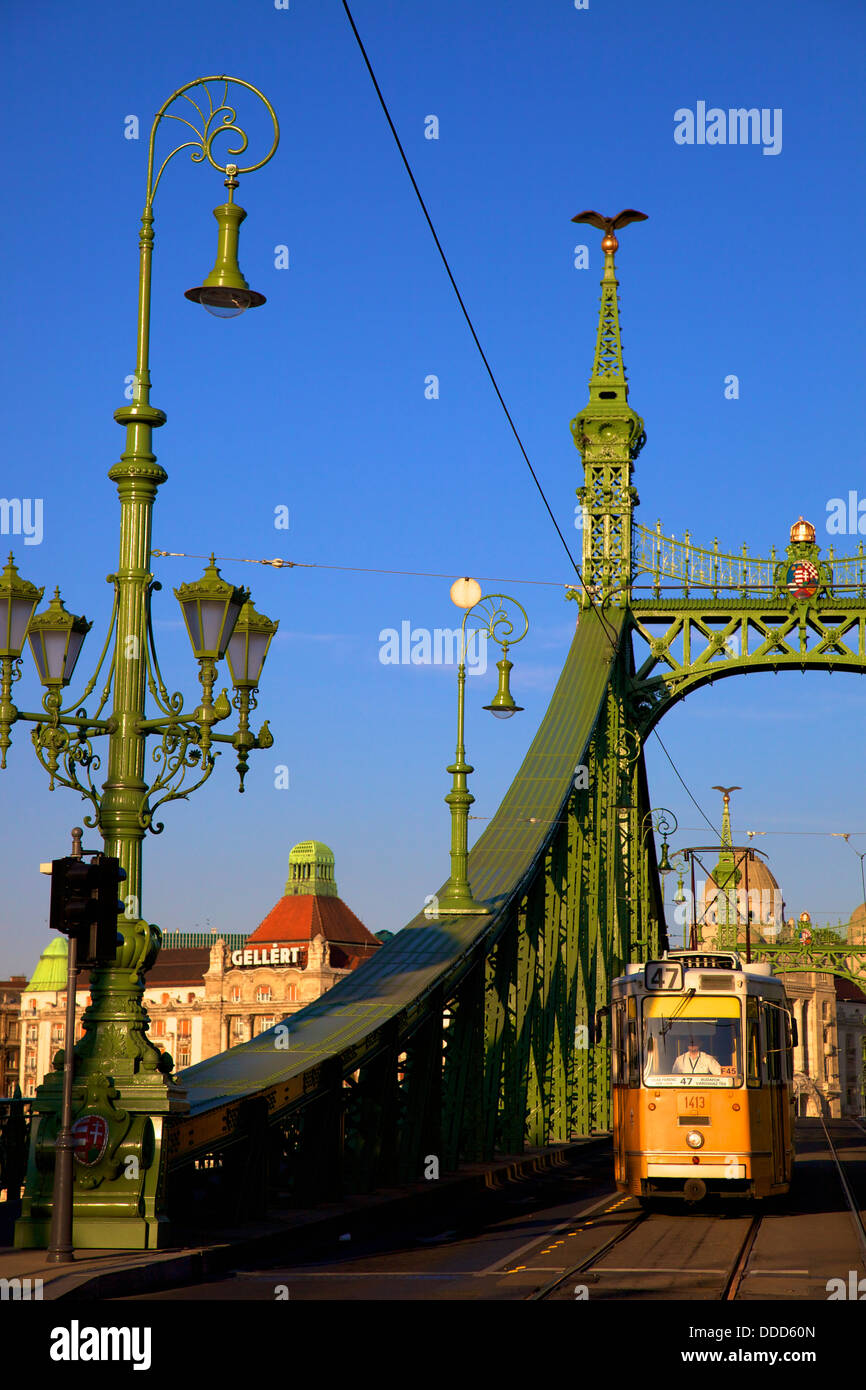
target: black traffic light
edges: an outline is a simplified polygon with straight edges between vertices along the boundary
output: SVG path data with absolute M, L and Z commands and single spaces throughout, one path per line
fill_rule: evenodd
M 117 887 L 127 876 L 117 859 L 97 854 L 88 864 L 84 859 L 70 856 L 53 861 L 50 913 L 50 927 L 77 939 L 77 965 L 86 966 L 113 960 L 118 942 L 117 917 L 124 909 L 124 904 L 118 900 Z

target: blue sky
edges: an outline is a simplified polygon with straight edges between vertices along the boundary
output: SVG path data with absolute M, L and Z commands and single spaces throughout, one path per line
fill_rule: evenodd
M 226 71 L 262 87 L 278 110 L 283 141 L 269 166 L 241 181 L 241 267 L 269 303 L 235 321 L 219 322 L 182 298 L 213 266 L 219 175 L 177 156 L 157 193 L 151 356 L 154 402 L 169 414 L 154 443 L 169 477 L 156 502 L 154 545 L 171 551 L 314 562 L 310 570 L 222 564 L 281 625 L 265 670 L 256 722 L 269 718 L 275 748 L 253 756 L 243 798 L 229 757 L 195 798 L 165 808 L 166 832 L 146 845 L 143 913 L 167 929 L 253 929 L 283 890 L 290 846 L 311 835 L 333 846 L 340 893 L 372 930 L 399 928 L 448 875 L 447 765 L 454 751 L 455 668 L 380 663 L 383 628 L 456 626 L 447 580 L 339 572 L 328 565 L 491 576 L 528 607 L 532 629 L 514 658 L 513 691 L 527 712 L 506 724 L 484 715 L 494 673 L 470 679 L 466 737 L 478 816 L 492 815 L 538 726 L 568 648 L 576 613 L 561 598 L 570 568 L 470 338 L 338 0 L 153 3 L 145 10 L 90 0 L 85 10 L 51 1 L 5 8 L 7 183 L 4 497 L 43 498 L 42 544 L 7 537 L 23 574 L 93 620 L 74 691 L 83 686 L 111 609 L 106 575 L 116 563 L 119 502 L 106 476 L 124 442 L 112 417 L 134 365 L 138 230 L 151 116 L 174 89 L 200 75 Z M 858 395 L 862 373 L 863 230 L 861 58 L 865 15 L 855 1 L 689 5 L 623 0 L 524 4 L 445 0 L 434 6 L 355 0 L 353 13 L 465 300 L 551 505 L 576 554 L 575 489 L 583 480 L 568 423 L 586 402 L 598 308 L 599 236 L 570 224 L 580 209 L 642 208 L 650 220 L 623 231 L 617 260 L 630 401 L 646 420 L 648 441 L 636 467 L 640 520 L 724 549 L 785 547 L 790 522 L 806 514 L 823 540 L 829 499 L 866 490 Z M 734 828 L 778 831 L 761 839 L 792 911 L 845 918 L 861 896 L 856 855 L 829 831 L 860 832 L 850 843 L 865 849 L 863 685 L 847 676 L 790 676 L 723 682 L 690 697 L 663 722 L 660 733 L 696 799 L 718 825 L 716 783 L 737 784 Z M 47 937 L 48 885 L 37 864 L 63 853 L 86 807 L 70 791 L 50 792 L 20 723 L 0 783 L 0 971 L 30 971 Z M 675 144 L 674 112 L 698 105 L 782 109 L 782 148 Z M 172 588 L 201 574 L 199 560 L 155 560 L 157 637 L 168 684 L 196 699 L 196 671 Z M 656 745 L 648 751 L 652 801 L 679 816 L 679 843 L 702 843 L 709 833 Z M 40 695 L 29 655 L 15 701 L 32 710 Z M 590 269 L 574 269 L 574 245 L 590 244 Z M 740 399 L 725 400 L 724 378 L 739 377 Z M 289 532 L 273 528 L 278 506 L 290 510 Z M 439 140 L 424 139 L 427 116 L 439 117 Z M 276 766 L 289 767 L 289 790 L 275 789 Z M 439 376 L 439 399 L 424 398 L 428 375 Z M 141 138 L 125 139 L 130 114 L 139 117 Z M 289 269 L 274 265 L 279 245 L 289 246 Z

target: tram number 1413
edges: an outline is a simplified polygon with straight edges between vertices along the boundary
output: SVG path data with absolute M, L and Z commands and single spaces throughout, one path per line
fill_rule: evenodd
M 682 964 L 678 962 L 648 962 L 645 968 L 645 986 L 646 990 L 683 991 L 683 977 Z

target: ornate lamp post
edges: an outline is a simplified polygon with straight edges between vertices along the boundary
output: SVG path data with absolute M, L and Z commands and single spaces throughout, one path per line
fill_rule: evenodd
M 475 799 L 467 788 L 467 776 L 475 769 L 466 762 L 464 742 L 464 717 L 467 639 L 467 627 L 496 641 L 502 649 L 502 657 L 497 664 L 499 674 L 498 689 L 490 704 L 484 707 L 499 718 L 508 718 L 521 709 L 514 701 L 510 691 L 509 679 L 513 663 L 508 660 L 508 649 L 524 638 L 530 626 L 525 611 L 517 601 L 501 594 L 483 596 L 476 580 L 465 578 L 456 581 L 451 590 L 451 598 L 457 606 L 466 609 L 461 630 L 461 654 L 458 669 L 458 710 L 456 760 L 446 769 L 453 776 L 452 789 L 445 799 L 451 810 L 451 875 L 439 899 L 438 910 L 446 915 L 486 914 L 491 910 L 473 898 L 467 872 L 468 856 L 468 812 Z M 514 623 L 508 614 L 505 604 L 513 604 L 523 618 L 523 630 L 514 636 Z
M 663 808 L 653 808 L 644 815 L 641 827 L 642 835 L 646 832 L 647 825 L 651 824 L 654 831 L 662 836 L 662 852 L 659 860 L 658 871 L 662 876 L 671 871 L 671 866 L 668 854 L 668 836 L 677 831 L 678 823 L 673 813 Z
M 259 170 L 276 152 L 280 131 L 272 106 L 258 89 L 241 79 L 221 76 L 197 79 L 174 92 L 157 113 L 150 132 L 145 203 L 141 219 L 137 351 L 131 403 L 114 412 L 126 432 L 126 449 L 108 476 L 117 485 L 121 508 L 119 564 L 109 579 L 115 594 L 110 626 L 94 671 L 79 699 L 64 706 L 63 691 L 71 679 L 89 623 L 65 610 L 57 592 L 45 612 L 32 616 L 43 591 L 19 577 L 11 558 L 0 579 L 0 756 L 3 767 L 13 724 L 31 722 L 34 750 L 51 781 L 78 791 L 94 808 L 84 823 L 103 837 L 105 854 L 118 858 L 127 878 L 126 912 L 117 919 L 121 941 L 114 961 L 94 970 L 82 1041 L 76 1046 L 74 1244 L 86 1248 L 148 1248 L 165 1243 L 167 1231 L 159 1184 L 164 1116 L 186 1109 L 185 1093 L 171 1077 L 173 1062 L 148 1040 L 143 977 L 158 954 L 161 932 L 142 918 L 142 846 L 147 832 L 162 833 L 154 814 L 165 802 L 186 797 L 211 777 L 220 742 L 236 749 L 241 792 L 249 750 L 273 746 L 266 723 L 255 737 L 247 725 L 269 640 L 278 625 L 254 613 L 248 591 L 223 581 L 212 559 L 202 580 L 176 590 L 199 667 L 201 701 L 187 709 L 182 694 L 168 692 L 159 669 L 151 621 L 151 595 L 161 587 L 150 574 L 152 511 L 158 487 L 168 477 L 152 453 L 152 431 L 165 423 L 166 415 L 150 403 L 149 341 L 154 198 L 167 164 L 182 150 L 224 174 L 229 201 L 214 210 L 220 230 L 215 270 L 188 297 L 223 318 L 264 303 L 264 296 L 249 289 L 237 262 L 238 230 L 246 214 L 233 200 L 239 174 Z M 34 1099 L 37 1116 L 16 1245 L 39 1246 L 47 1244 L 61 1089 L 61 1053 Z M 273 143 L 263 158 L 247 166 L 218 163 L 212 148 L 218 134 L 235 141 L 225 152 L 233 158 L 244 155 L 249 141 L 228 98 L 230 85 L 261 99 L 273 125 Z M 41 714 L 18 710 L 11 700 L 12 684 L 19 679 L 25 632 L 45 691 Z M 244 652 L 229 659 L 239 722 L 234 733 L 216 733 L 213 728 L 232 714 L 227 691 L 213 699 L 218 665 L 240 629 L 247 612 Z M 165 157 L 154 176 L 155 139 L 163 120 L 179 121 L 194 133 Z M 94 778 L 102 763 L 94 744 L 107 739 L 107 775 L 100 788 Z M 84 707 L 105 667 L 104 684 L 93 714 Z M 152 764 L 145 764 L 148 737 L 159 740 Z M 147 718 L 148 689 L 158 712 Z
M 684 889 L 683 871 L 689 862 L 686 855 L 681 849 L 668 854 L 667 840 L 663 839 L 662 854 L 659 864 L 659 872 L 662 877 L 662 896 L 664 909 L 665 889 L 665 878 L 670 873 L 677 872 L 677 888 L 673 896 L 673 901 L 677 908 L 682 907 L 686 904 L 687 899 Z M 685 912 L 683 918 L 683 946 L 686 947 L 689 928 Z
M 640 844 L 644 844 L 648 827 L 662 836 L 662 848 L 657 868 L 661 878 L 662 898 L 662 917 L 664 920 L 664 893 L 665 877 L 671 870 L 668 854 L 668 836 L 676 831 L 678 823 L 673 813 L 665 808 L 653 808 L 644 814 L 640 823 Z M 642 917 L 641 922 L 645 929 L 646 934 L 633 941 L 632 945 L 639 945 L 645 949 L 649 949 L 649 936 L 652 919 L 646 920 Z M 647 914 L 651 910 L 647 902 Z

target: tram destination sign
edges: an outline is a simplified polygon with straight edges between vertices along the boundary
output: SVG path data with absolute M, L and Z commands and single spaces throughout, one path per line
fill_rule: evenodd
M 651 961 L 645 965 L 645 988 L 649 991 L 683 991 L 683 970 L 681 962 L 658 961 Z
M 710 1088 L 732 1088 L 735 1083 L 735 1078 L 729 1075 L 721 1077 L 711 1073 L 696 1073 L 683 1075 L 659 1075 L 647 1080 L 647 1085 L 653 1087 L 668 1087 L 681 1088 L 685 1087 Z

